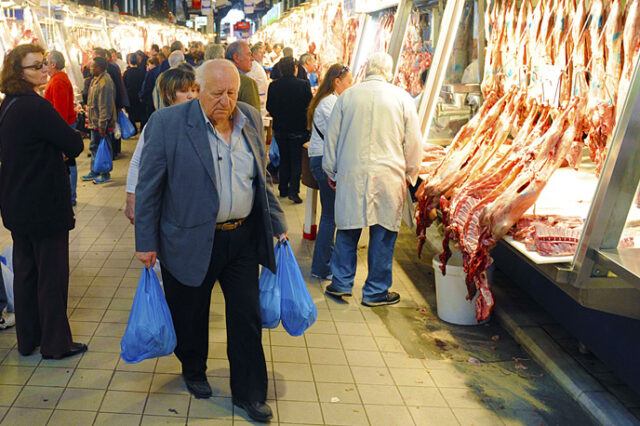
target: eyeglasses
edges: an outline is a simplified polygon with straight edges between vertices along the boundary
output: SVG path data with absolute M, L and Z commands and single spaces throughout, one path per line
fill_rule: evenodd
M 349 67 L 345 65 L 341 70 L 337 76 L 336 78 L 340 78 L 348 72 L 350 71 Z
M 23 66 L 22 69 L 32 69 L 38 71 L 42 69 L 43 67 L 48 65 L 48 61 L 46 60 L 45 59 L 42 63 L 38 63 L 31 65 L 27 66 Z

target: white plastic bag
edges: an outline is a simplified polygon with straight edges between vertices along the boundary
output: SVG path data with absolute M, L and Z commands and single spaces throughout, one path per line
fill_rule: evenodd
M 7 308 L 7 312 L 14 312 L 14 295 L 13 288 L 14 274 L 4 263 L 0 262 L 0 265 L 2 276 L 4 283 L 8 301 Z
M 120 126 L 118 122 L 116 122 L 115 128 L 113 133 L 114 135 L 114 139 L 116 139 L 116 140 L 121 138 L 121 130 Z

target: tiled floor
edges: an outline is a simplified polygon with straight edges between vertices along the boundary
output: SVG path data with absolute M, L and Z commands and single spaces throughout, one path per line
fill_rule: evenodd
M 405 229 L 399 237 L 394 266 L 394 289 L 403 296 L 399 306 L 371 309 L 359 306 L 359 288 L 345 304 L 324 297 L 321 282 L 308 277 L 313 243 L 301 239 L 304 206 L 285 203 L 293 248 L 318 310 L 318 320 L 303 337 L 291 337 L 281 328 L 264 331 L 264 343 L 270 380 L 269 401 L 274 411 L 274 423 L 286 424 L 383 425 L 468 425 L 591 424 L 590 419 L 521 350 L 499 326 L 459 327 L 444 324 L 434 316 L 433 271 L 415 256 L 415 237 Z M 120 344 L 142 267 L 134 257 L 134 230 L 123 214 L 126 167 L 136 141 L 123 142 L 124 157 L 116 161 L 112 182 L 101 186 L 79 182 L 76 230 L 71 233 L 70 321 L 75 340 L 89 343 L 88 353 L 61 361 L 43 361 L 38 353 L 27 358 L 17 355 L 15 333 L 12 329 L 0 332 L 0 419 L 3 425 L 75 425 L 104 424 L 114 425 L 181 424 L 224 425 L 249 423 L 245 413 L 231 405 L 225 345 L 224 306 L 219 286 L 215 286 L 210 327 L 209 379 L 214 389 L 214 397 L 208 400 L 192 399 L 181 380 L 179 363 L 171 356 L 130 365 L 119 359 Z M 360 250 L 357 284 L 361 286 L 366 274 L 366 250 Z M 79 175 L 86 173 L 88 159 L 84 153 L 79 161 Z M 1 230 L 0 245 L 11 244 L 7 230 Z M 470 356 L 480 359 L 481 366 L 467 362 Z

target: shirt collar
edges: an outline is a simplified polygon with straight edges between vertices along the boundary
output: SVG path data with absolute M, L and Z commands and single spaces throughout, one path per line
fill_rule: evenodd
M 363 81 L 371 81 L 373 80 L 386 82 L 385 78 L 383 76 L 373 74 L 375 75 L 371 75 L 365 78 Z
M 233 133 L 241 132 L 244 127 L 246 121 L 246 117 L 240 110 L 237 105 L 232 114 L 234 118 L 233 123 Z M 217 134 L 217 130 L 209 118 L 204 111 L 201 104 L 198 99 L 198 103 L 200 107 L 206 124 L 208 128 L 213 130 L 214 134 L 218 135 Z

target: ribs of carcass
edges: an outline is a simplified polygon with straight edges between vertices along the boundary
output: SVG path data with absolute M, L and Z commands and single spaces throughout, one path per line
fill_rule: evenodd
M 632 74 L 635 68 L 638 58 L 638 54 L 640 50 L 640 0 L 630 0 L 627 4 L 627 9 L 623 34 L 623 51 L 624 55 L 623 64 L 623 68 L 617 92 L 618 101 L 616 109 L 616 117 L 620 116 L 624 102 L 630 89 Z

